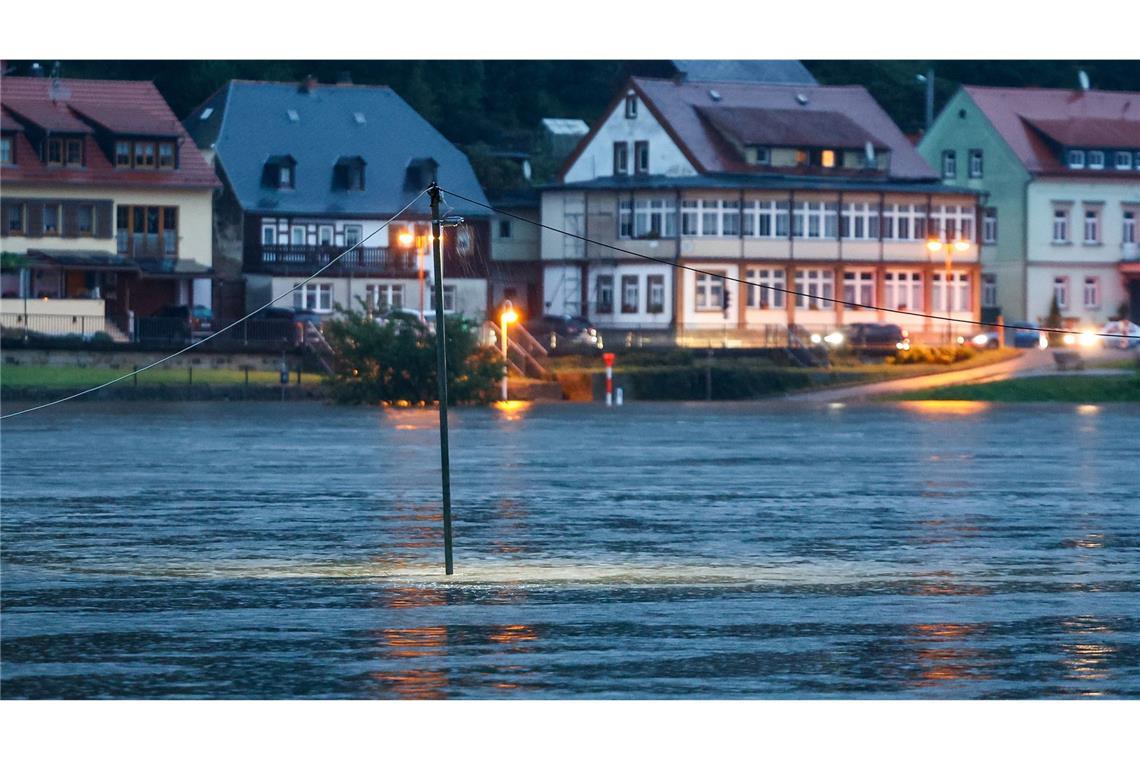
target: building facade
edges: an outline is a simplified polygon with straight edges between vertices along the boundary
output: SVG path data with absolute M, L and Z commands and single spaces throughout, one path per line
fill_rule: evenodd
M 485 203 L 485 198 L 466 157 L 389 88 L 346 84 L 324 85 L 308 80 L 298 84 L 232 81 L 194 111 L 184 123 L 204 155 L 210 158 L 224 186 L 215 207 L 215 245 L 219 270 L 244 279 L 244 312 L 280 298 L 275 305 L 332 314 L 338 306 L 347 309 L 431 311 L 433 286 L 429 203 L 425 194 L 391 226 L 382 226 L 435 180 L 443 187 Z M 444 230 L 444 310 L 482 319 L 489 310 L 488 266 L 491 242 L 487 210 L 444 195 L 445 215 L 463 217 L 463 224 Z M 353 245 L 355 249 L 314 280 L 290 294 L 292 289 Z
M 4 77 L 0 84 L 0 120 L 3 223 L 2 325 L 52 334 L 105 334 L 124 341 L 134 333 L 136 318 L 147 317 L 170 305 L 212 306 L 212 193 L 219 183 L 156 88 L 150 82 Z
M 1007 320 L 1044 321 L 1049 314 L 1054 300 L 1068 325 L 1098 325 L 1122 313 L 1140 322 L 1140 258 L 1137 254 L 1136 220 L 1140 214 L 1140 93 L 1079 90 L 990 88 L 966 86 L 959 90 L 939 115 L 918 148 L 947 183 L 983 192 L 983 305 L 988 315 L 1002 314 Z
M 934 339 L 945 338 L 945 327 L 926 316 L 931 313 L 969 319 L 979 315 L 977 196 L 972 190 L 944 186 L 884 112 L 862 88 L 632 78 L 564 167 L 559 183 L 543 188 L 542 222 L 593 240 L 596 244 L 543 229 L 541 244 L 545 311 L 585 315 L 601 329 L 629 336 L 698 344 L 721 340 L 750 345 L 785 336 L 788 325 L 815 331 L 857 322 L 889 321 Z M 875 305 L 899 310 L 900 314 L 877 313 Z M 759 286 L 743 287 L 734 278 Z

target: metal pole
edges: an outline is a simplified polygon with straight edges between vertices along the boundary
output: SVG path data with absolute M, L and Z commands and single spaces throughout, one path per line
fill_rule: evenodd
M 429 188 L 432 218 L 434 281 L 433 297 L 435 310 L 440 439 L 445 567 L 445 574 L 453 575 L 451 503 L 449 458 L 447 377 L 445 321 L 443 311 L 443 288 L 440 205 L 441 197 L 440 189 L 434 181 Z
M 934 100 L 934 72 L 932 68 L 927 72 L 926 79 L 925 123 L 926 130 L 928 133 L 933 123 Z
M 508 299 L 503 306 L 501 317 L 501 336 L 503 364 L 503 373 L 501 383 L 501 401 L 508 401 L 508 369 L 507 365 L 508 359 L 508 319 L 506 315 L 513 308 L 511 303 Z

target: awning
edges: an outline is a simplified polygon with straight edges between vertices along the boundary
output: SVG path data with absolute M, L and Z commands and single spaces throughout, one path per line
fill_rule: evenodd
M 75 270 L 123 271 L 137 271 L 138 267 L 135 261 L 127 257 L 105 251 L 83 250 L 53 250 L 29 249 L 27 255 L 29 268 L 47 269 L 52 268 L 63 268 Z
M 135 261 L 142 276 L 146 278 L 187 278 L 212 277 L 214 273 L 213 268 L 205 266 L 193 260 L 180 259 L 140 259 Z

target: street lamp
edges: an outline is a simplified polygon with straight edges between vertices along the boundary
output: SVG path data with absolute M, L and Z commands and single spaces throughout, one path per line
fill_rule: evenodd
M 508 325 L 517 321 L 519 315 L 514 310 L 510 300 L 505 300 L 501 314 L 501 349 L 504 362 L 502 379 L 501 384 L 501 395 L 504 402 L 508 400 L 508 369 L 507 365 L 508 357 Z
M 926 246 L 931 253 L 935 253 L 945 250 L 945 267 L 943 293 L 947 318 L 947 344 L 953 344 L 952 329 L 952 305 L 951 292 L 952 266 L 952 251 L 965 252 L 970 248 L 969 242 L 960 238 L 952 243 L 943 243 L 938 237 L 932 237 L 927 240 Z

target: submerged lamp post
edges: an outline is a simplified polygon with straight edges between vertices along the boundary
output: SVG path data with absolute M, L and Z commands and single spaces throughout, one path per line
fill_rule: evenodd
M 446 342 L 443 302 L 443 289 L 440 204 L 441 196 L 440 189 L 434 181 L 429 188 L 432 218 L 432 231 L 434 278 L 433 298 L 435 310 L 438 388 L 439 404 L 443 526 L 444 534 L 445 572 L 448 576 L 453 573 L 451 505 L 449 459 Z
M 502 355 L 504 363 L 501 385 L 501 398 L 504 402 L 508 400 L 508 348 L 509 344 L 508 337 L 508 325 L 517 321 L 518 315 L 513 308 L 511 300 L 505 300 L 501 316 L 501 331 Z
M 960 238 L 952 243 L 948 242 L 944 243 L 938 237 L 930 237 L 927 242 L 927 248 L 933 254 L 945 250 L 945 267 L 943 279 L 943 293 L 947 322 L 947 344 L 953 344 L 952 329 L 952 293 L 951 289 L 952 269 L 952 251 L 964 252 L 969 249 L 969 242 Z

